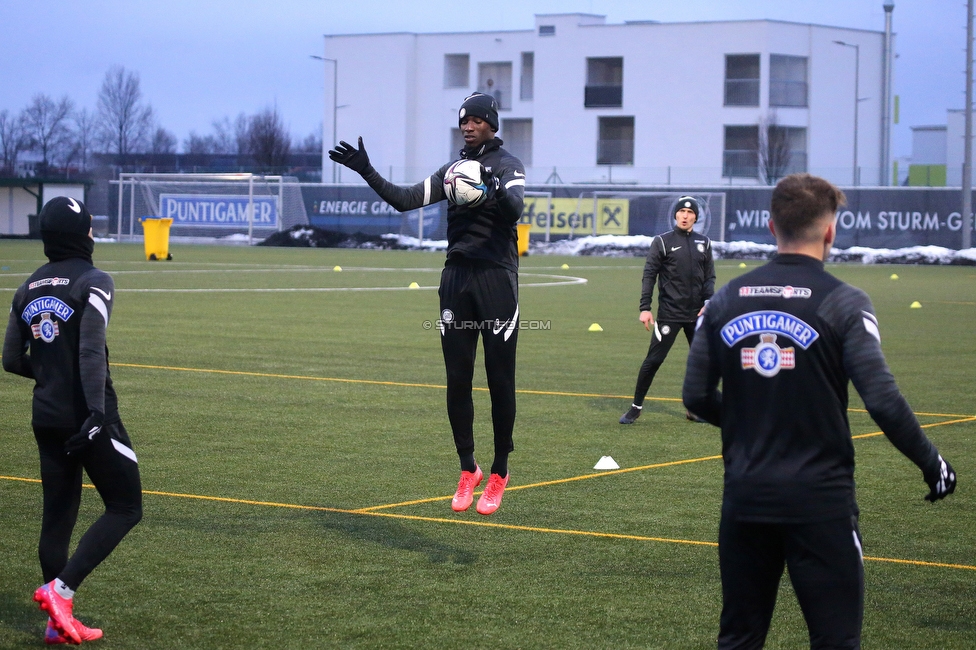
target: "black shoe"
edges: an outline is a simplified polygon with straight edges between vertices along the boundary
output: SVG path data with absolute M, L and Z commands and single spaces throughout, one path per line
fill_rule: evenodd
M 699 423 L 708 423 L 708 421 L 694 414 L 689 411 L 686 411 L 686 419 L 692 422 Z
M 633 406 L 619 419 L 619 424 L 630 424 L 634 423 L 636 419 L 640 417 L 641 413 L 641 409 Z

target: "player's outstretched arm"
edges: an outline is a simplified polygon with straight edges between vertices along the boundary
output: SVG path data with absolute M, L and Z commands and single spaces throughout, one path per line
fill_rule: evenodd
M 357 172 L 378 195 L 398 211 L 403 212 L 415 209 L 441 201 L 444 197 L 442 188 L 443 176 L 446 165 L 425 180 L 410 187 L 401 187 L 390 182 L 383 178 L 370 163 L 361 135 L 358 139 L 358 148 L 344 141 L 340 141 L 329 153 L 330 159 Z
M 718 361 L 712 354 L 711 343 L 712 331 L 706 315 L 693 339 L 686 366 L 686 371 L 682 391 L 682 401 L 688 410 L 715 426 L 721 426 L 722 393 L 718 388 L 720 373 Z

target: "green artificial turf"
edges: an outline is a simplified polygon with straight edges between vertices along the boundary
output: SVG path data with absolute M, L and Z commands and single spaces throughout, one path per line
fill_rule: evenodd
M 658 375 L 641 418 L 632 426 L 620 426 L 649 337 L 637 319 L 642 259 L 532 256 L 522 259 L 521 317 L 536 324 L 519 332 L 518 407 L 510 485 L 500 510 L 491 517 L 449 509 L 459 470 L 445 410 L 443 361 L 435 321 L 441 253 L 189 246 L 173 245 L 171 262 L 146 262 L 140 245 L 97 244 L 95 262 L 115 277 L 117 295 L 108 341 L 121 412 L 138 454 L 144 489 L 145 518 L 77 592 L 76 616 L 105 631 L 102 648 L 340 647 L 345 648 L 713 648 L 721 604 L 716 545 L 722 478 L 718 430 L 686 421 L 679 399 L 687 346 L 680 340 Z M 888 443 L 852 396 L 851 424 L 855 439 L 866 579 L 864 648 L 976 648 L 976 515 L 970 486 L 976 473 L 976 407 L 972 379 L 976 361 L 976 270 L 966 267 L 830 265 L 831 273 L 869 292 L 876 307 L 888 362 L 923 426 L 961 478 L 957 493 L 935 506 L 921 500 L 927 489 L 918 470 Z M 29 597 L 41 580 L 35 549 L 41 513 L 37 455 L 30 429 L 30 382 L 3 372 L 0 391 L 0 648 L 39 647 L 45 618 Z M 14 290 L 43 260 L 40 242 L 0 241 L 0 300 L 8 305 Z M 785 577 L 767 648 L 797 648 L 808 644 L 801 614 Z M 475 398 L 477 456 L 483 467 L 491 463 L 490 406 L 479 352 Z M 77 533 L 101 513 L 96 492 L 86 489 Z M 718 285 L 745 271 L 737 261 L 718 261 Z M 625 472 L 597 472 L 592 466 L 611 454 Z M 586 279 L 585 283 L 555 285 L 555 276 Z

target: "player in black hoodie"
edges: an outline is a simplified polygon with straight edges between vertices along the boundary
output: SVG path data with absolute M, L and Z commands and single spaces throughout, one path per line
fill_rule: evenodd
M 447 373 L 447 408 L 462 472 L 451 506 L 456 511 L 468 510 L 473 500 L 473 490 L 481 484 L 484 474 L 474 458 L 472 382 L 479 335 L 483 341 L 487 379 L 491 398 L 494 439 L 494 458 L 488 483 L 476 507 L 479 514 L 490 515 L 499 507 L 509 476 L 507 458 L 514 448 L 512 438 L 516 410 L 515 387 L 516 349 L 519 316 L 518 283 L 517 223 L 522 215 L 525 178 L 524 168 L 520 160 L 501 147 L 503 141 L 494 136 L 499 127 L 497 105 L 492 96 L 476 93 L 466 98 L 459 109 L 459 126 L 466 142 L 458 158 L 480 162 L 488 197 L 474 206 L 448 204 L 447 232 L 448 240 L 447 257 L 439 288 L 441 344 Z M 423 181 L 410 187 L 400 187 L 382 178 L 371 165 L 360 136 L 357 148 L 342 141 L 329 153 L 331 159 L 359 173 L 374 191 L 398 211 L 405 212 L 448 199 L 444 189 L 444 175 L 453 162 L 447 163 Z
M 57 197 L 45 204 L 39 216 L 44 252 L 51 262 L 40 267 L 14 294 L 3 346 L 3 369 L 35 381 L 32 424 L 40 454 L 43 495 L 43 516 L 38 549 L 45 584 L 35 591 L 34 598 L 50 616 L 45 640 L 48 644 L 89 641 L 102 637 L 102 630 L 86 627 L 72 615 L 74 593 L 85 579 L 112 551 L 142 516 L 141 487 L 137 459 L 120 417 L 109 371 L 106 332 L 116 294 L 111 276 L 93 266 L 91 216 L 84 204 L 72 198 Z M 69 544 L 81 501 L 83 468 L 106 505 L 104 513 L 81 538 L 69 559 Z

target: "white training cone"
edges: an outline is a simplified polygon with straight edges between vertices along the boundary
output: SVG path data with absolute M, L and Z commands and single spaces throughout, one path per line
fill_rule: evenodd
M 593 469 L 600 470 L 610 470 L 619 469 L 619 466 L 614 460 L 611 456 L 602 456 L 596 464 Z

